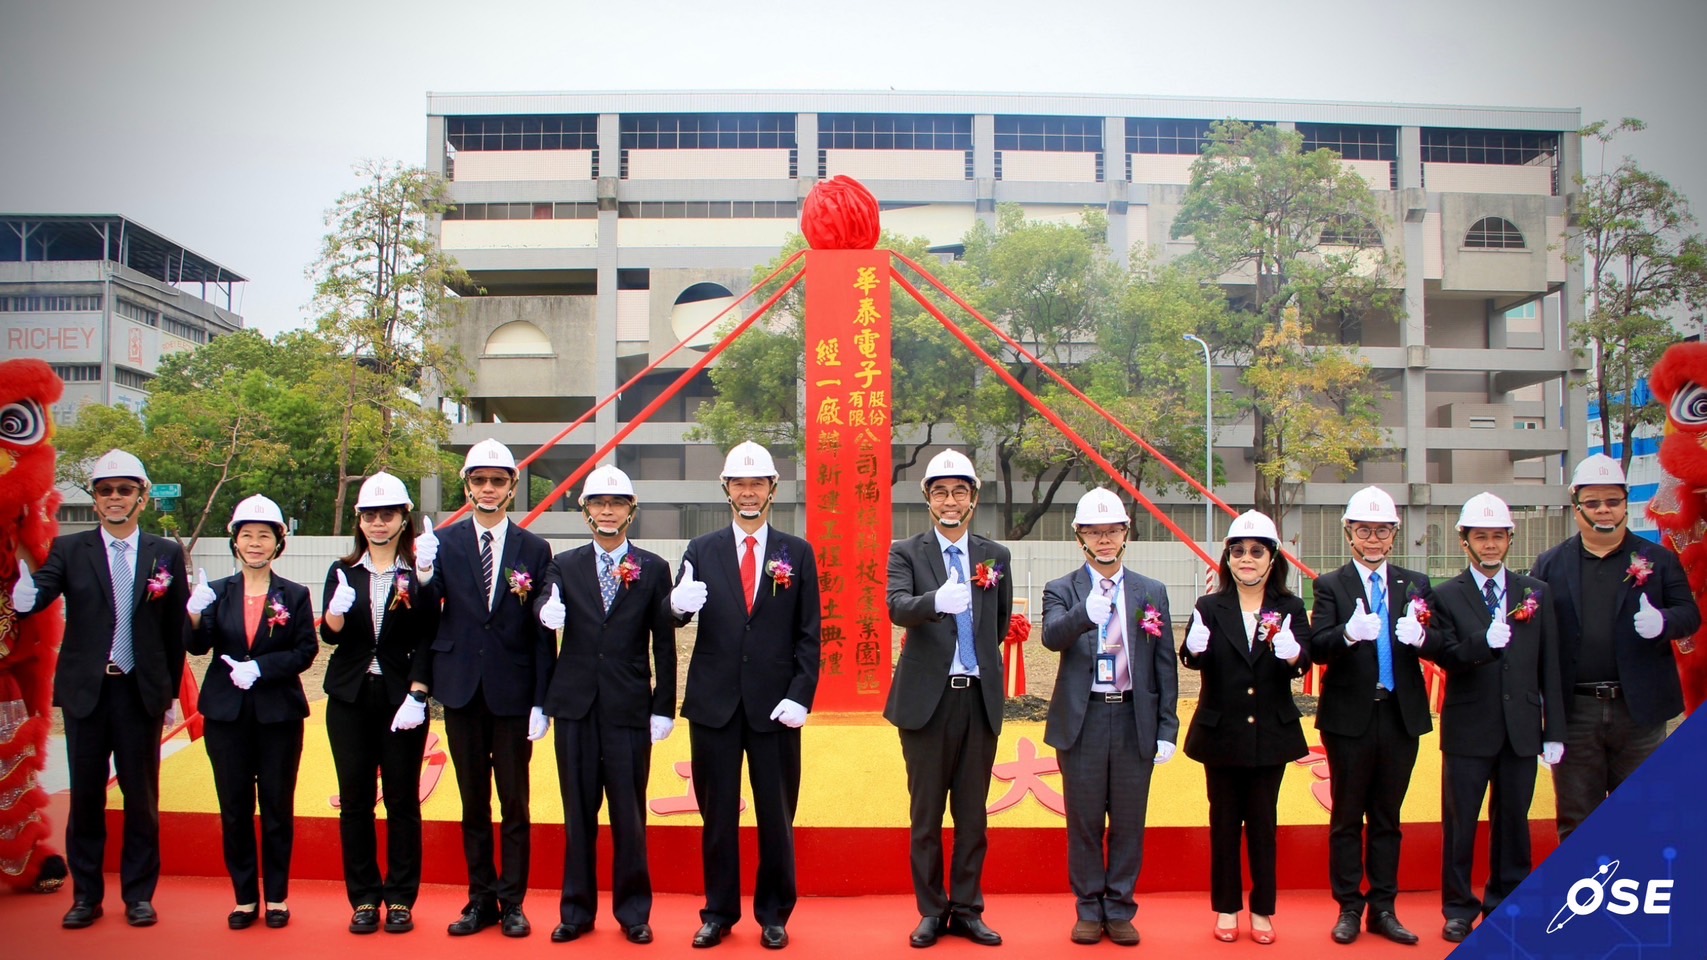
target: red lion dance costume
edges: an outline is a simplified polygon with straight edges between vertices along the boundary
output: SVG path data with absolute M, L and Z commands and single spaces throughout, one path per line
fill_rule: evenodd
M 55 515 L 61 499 L 54 486 L 55 451 L 51 445 L 50 406 L 62 396 L 63 384 L 46 363 L 31 358 L 0 362 L 0 883 L 20 889 L 49 893 L 63 884 L 67 866 L 52 844 L 53 829 L 47 815 L 48 797 L 37 781 L 45 765 L 51 723 L 52 680 L 65 624 L 59 610 L 20 623 L 11 606 L 11 589 L 17 580 L 20 557 L 33 569 L 45 561 L 58 528 Z
M 1659 488 L 1647 507 L 1648 514 L 1661 532 L 1666 545 L 1678 554 L 1697 602 L 1707 609 L 1707 343 L 1680 343 L 1668 349 L 1652 372 L 1649 385 L 1657 400 L 1667 407 L 1665 432 L 1658 452 L 1663 474 Z M 1691 714 L 1707 697 L 1707 656 L 1694 650 L 1707 640 L 1707 625 L 1692 637 L 1677 642 L 1677 659 L 1687 714 Z

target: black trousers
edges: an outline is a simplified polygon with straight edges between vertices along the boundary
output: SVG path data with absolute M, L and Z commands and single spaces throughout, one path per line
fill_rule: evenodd
M 555 720 L 555 752 L 567 832 L 560 916 L 563 923 L 585 926 L 592 923 L 597 913 L 596 849 L 599 805 L 608 800 L 613 849 L 612 878 L 612 913 L 624 928 L 648 922 L 653 901 L 646 851 L 646 795 L 651 753 L 650 728 L 617 726 L 600 720 L 596 705 L 585 718 Z
M 1342 912 L 1362 913 L 1367 905 L 1371 914 L 1393 910 L 1398 888 L 1398 874 L 1402 834 L 1400 813 L 1417 754 L 1419 740 L 1406 733 L 1396 697 L 1376 701 L 1369 728 L 1358 736 L 1321 733 L 1329 766 L 1332 809 L 1330 817 L 1329 866 L 1331 891 Z
M 1659 748 L 1666 738 L 1666 724 L 1639 725 L 1631 717 L 1624 698 L 1601 700 L 1590 694 L 1573 694 L 1567 726 L 1564 757 L 1553 769 L 1558 837 L 1561 844 L 1600 803 Z
M 1449 753 L 1443 755 L 1442 794 L 1443 854 L 1442 863 L 1442 911 L 1445 918 L 1472 920 L 1479 915 L 1490 916 L 1508 894 L 1527 877 L 1533 867 L 1528 818 L 1537 775 L 1537 757 L 1517 755 L 1506 740 L 1497 755 L 1483 757 Z M 1491 788 L 1489 811 L 1490 834 L 1489 875 L 1482 899 L 1478 900 L 1472 889 L 1471 877 L 1477 828 L 1483 796 Z
M 339 786 L 339 825 L 346 892 L 351 906 L 387 904 L 412 907 L 418 895 L 422 868 L 422 823 L 419 794 L 420 772 L 431 720 L 411 730 L 390 731 L 396 708 L 389 701 L 382 676 L 368 674 L 353 703 L 329 698 L 326 715 L 326 728 Z M 381 783 L 386 812 L 387 862 L 383 877 L 379 863 L 376 815 Z
M 445 708 L 445 730 L 463 809 L 462 829 L 470 903 L 479 906 L 520 906 L 525 898 L 530 855 L 529 769 L 533 744 L 527 739 L 528 717 L 493 715 L 479 691 L 465 708 Z M 501 809 L 501 865 L 495 864 L 491 795 L 495 784 Z
M 1136 915 L 1135 888 L 1142 864 L 1148 797 L 1155 764 L 1142 758 L 1134 702 L 1110 703 L 1093 693 L 1077 740 L 1072 747 L 1057 752 L 1066 812 L 1069 880 L 1076 899 L 1076 919 L 1093 921 L 1132 920 Z
M 969 687 L 947 688 L 930 720 L 920 730 L 899 730 L 910 798 L 910 868 L 917 906 L 921 916 L 980 916 L 985 906 L 980 880 L 987 851 L 987 802 L 997 738 L 985 719 L 980 682 L 975 680 Z M 946 810 L 954 819 L 954 847 L 947 889 L 944 885 L 943 817 Z
M 1244 890 L 1240 852 L 1242 833 L 1247 852 L 1251 882 L 1249 905 L 1251 913 L 1270 917 L 1276 912 L 1277 862 L 1277 800 L 1285 771 L 1285 764 L 1248 767 L 1205 765 L 1211 840 L 1212 908 L 1218 913 L 1236 914 L 1244 908 Z
M 110 759 L 123 795 L 123 842 L 120 866 L 121 894 L 125 903 L 152 900 L 160 872 L 159 780 L 160 744 L 164 718 L 145 711 L 133 676 L 106 676 L 95 708 L 86 718 L 64 717 L 64 724 L 70 783 L 70 802 L 66 847 L 75 900 L 100 903 L 104 896 L 103 856 L 107 834 L 106 813 Z
M 741 917 L 739 847 L 741 767 L 745 756 L 757 823 L 759 860 L 753 898 L 753 917 L 761 926 L 786 925 L 797 900 L 793 823 L 798 801 L 801 772 L 801 734 L 797 728 L 762 732 L 749 729 L 739 703 L 731 720 L 720 728 L 689 722 L 694 792 L 704 822 L 701 846 L 707 902 L 700 913 L 702 921 L 732 925 Z
M 304 738 L 304 720 L 300 719 L 265 724 L 255 719 L 250 699 L 244 697 L 238 718 L 231 721 L 205 720 L 204 737 L 219 803 L 225 861 L 238 904 L 257 903 L 264 888 L 266 902 L 284 902 L 288 897 L 290 864 L 294 840 L 294 797 Z M 258 801 L 261 822 L 260 877 L 257 872 L 257 850 L 254 821 Z

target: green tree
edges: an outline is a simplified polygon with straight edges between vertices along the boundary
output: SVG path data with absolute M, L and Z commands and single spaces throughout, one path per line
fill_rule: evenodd
M 1680 338 L 1671 318 L 1681 314 L 1699 326 L 1701 308 L 1707 301 L 1707 242 L 1694 230 L 1696 222 L 1685 197 L 1666 180 L 1641 168 L 1627 156 L 1611 171 L 1605 169 L 1604 150 L 1618 134 L 1643 130 L 1643 122 L 1627 117 L 1615 126 L 1599 121 L 1580 131 L 1601 144 L 1603 157 L 1599 174 L 1577 177 L 1579 199 L 1575 214 L 1582 242 L 1580 253 L 1572 256 L 1585 267 L 1586 316 L 1571 325 L 1572 338 L 1593 350 L 1594 366 L 1589 385 L 1599 405 L 1602 450 L 1610 455 L 1612 445 L 1631 437 L 1639 427 L 1662 424 L 1666 412 L 1657 405 L 1632 403 L 1637 382 L 1646 377 L 1665 350 Z M 1623 443 L 1622 462 L 1627 470 L 1634 450 L 1631 444 Z

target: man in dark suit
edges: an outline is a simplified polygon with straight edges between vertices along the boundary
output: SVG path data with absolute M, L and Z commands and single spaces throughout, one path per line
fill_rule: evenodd
M 1069 879 L 1078 904 L 1070 939 L 1081 944 L 1097 943 L 1105 931 L 1115 944 L 1137 946 L 1135 887 L 1141 866 L 1151 771 L 1174 755 L 1179 727 L 1177 712 L 1178 676 L 1166 588 L 1161 582 L 1122 568 L 1129 520 L 1119 496 L 1099 487 L 1081 497 L 1074 518 L 1075 533 L 1088 563 L 1045 585 L 1043 596 L 1043 644 L 1061 656 L 1046 723 L 1045 742 L 1057 750 L 1066 807 Z
M 1369 930 L 1401 944 L 1415 944 L 1418 937 L 1400 923 L 1394 912 L 1402 835 L 1400 813 L 1422 735 L 1433 727 L 1419 656 L 1427 636 L 1412 608 L 1419 597 L 1426 604 L 1433 593 L 1426 575 L 1388 564 L 1400 523 L 1392 497 L 1373 485 L 1355 493 L 1342 518 L 1354 561 L 1315 580 L 1309 658 L 1326 666 L 1316 717 L 1330 772 L 1331 803 L 1329 846 L 1330 886 L 1341 911 L 1331 935 L 1338 944 L 1355 941 L 1367 907 Z
M 1567 722 L 1563 760 L 1552 768 L 1560 842 L 1665 741 L 1667 722 L 1684 709 L 1672 643 L 1697 631 L 1702 618 L 1681 565 L 1671 550 L 1629 532 L 1626 480 L 1619 462 L 1597 453 L 1578 464 L 1572 479 L 1572 500 L 1579 533 L 1541 555 L 1530 574 L 1548 584 L 1558 622 L 1561 678 Z
M 552 554 L 545 540 L 508 521 L 506 512 L 515 492 L 517 472 L 510 450 L 490 438 L 471 447 L 462 470 L 467 497 L 474 507 L 471 518 L 434 533 L 429 529 L 416 539 L 417 580 L 426 603 L 443 603 L 439 629 L 431 645 L 416 658 L 411 688 L 430 693 L 444 705 L 446 736 L 461 796 L 464 851 L 469 873 L 469 899 L 460 917 L 448 926 L 450 935 L 470 935 L 499 922 L 504 936 L 526 937 L 532 930 L 522 910 L 528 875 L 530 832 L 528 767 L 534 742 L 545 737 L 550 725 L 542 708 L 555 654 L 552 634 L 540 625 L 532 610 Z M 501 860 L 495 866 L 491 822 L 491 792 L 495 783 L 501 807 Z
M 1515 528 L 1506 504 L 1491 493 L 1481 493 L 1464 503 L 1457 528 L 1471 567 L 1436 589 L 1429 628 L 1438 640 L 1435 658 L 1448 673 L 1446 702 L 1441 714 L 1443 859 L 1442 869 L 1443 939 L 1461 943 L 1478 916 L 1489 916 L 1533 868 L 1528 818 L 1537 774 L 1535 757 L 1554 765 L 1563 751 L 1565 716 L 1560 687 L 1557 635 L 1553 609 L 1543 582 L 1508 571 L 1504 565 Z M 1472 891 L 1471 874 L 1480 808 L 1490 786 L 1490 874 L 1481 900 Z
M 914 947 L 930 947 L 944 932 L 960 935 L 984 945 L 1000 945 L 1001 936 L 983 922 L 982 868 L 987 849 L 986 800 L 1002 720 L 1003 688 L 1000 646 L 1013 608 L 1010 552 L 998 543 L 969 533 L 980 483 L 970 459 L 949 449 L 934 456 L 920 484 L 935 523 L 931 531 L 892 545 L 888 561 L 887 585 L 890 622 L 907 630 L 883 716 L 898 728 L 908 776 L 911 828 L 910 861 L 913 888 L 921 919 L 909 939 Z M 953 816 L 955 839 L 949 881 L 945 890 L 942 821 L 945 808 Z
M 769 453 L 749 440 L 730 449 L 722 474 L 724 490 L 733 510 L 733 525 L 691 540 L 669 602 L 680 626 L 699 614 L 698 633 L 687 674 L 682 714 L 689 722 L 694 792 L 703 821 L 702 845 L 706 900 L 693 947 L 715 947 L 740 917 L 739 825 L 742 758 L 748 764 L 757 824 L 759 859 L 752 907 L 764 948 L 781 949 L 788 944 L 786 925 L 797 900 L 793 829 L 801 772 L 801 731 L 813 702 L 819 671 L 821 614 L 818 572 L 811 545 L 767 523 L 779 476 Z
M 551 935 L 552 942 L 570 942 L 592 927 L 597 910 L 596 850 L 599 804 L 608 797 L 614 854 L 611 881 L 613 912 L 631 943 L 650 943 L 654 937 L 649 924 L 652 895 L 646 852 L 646 796 L 652 744 L 668 736 L 674 725 L 676 680 L 675 629 L 668 602 L 673 580 L 667 561 L 630 543 L 625 534 L 639 509 L 630 477 L 612 465 L 596 468 L 586 479 L 579 501 L 594 541 L 557 555 L 548 567 L 536 607 L 542 625 L 563 635 L 544 705 L 547 714 L 556 719 L 555 748 L 559 782 L 568 832 L 559 923 Z
M 124 833 L 120 875 L 127 920 L 132 926 L 151 926 L 158 918 L 151 902 L 160 870 L 158 786 L 160 741 L 165 715 L 179 689 L 185 656 L 188 586 L 183 552 L 173 541 L 138 531 L 138 520 L 148 501 L 149 480 L 139 459 L 117 449 L 98 458 L 90 477 L 100 529 L 56 538 L 46 563 L 32 575 L 22 567 L 11 598 L 19 617 L 47 609 L 62 595 L 67 598 L 66 629 L 55 678 L 54 704 L 63 710 L 71 799 L 66 854 L 73 883 L 73 903 L 61 922 L 65 928 L 86 928 L 102 915 L 109 758 L 124 797 Z

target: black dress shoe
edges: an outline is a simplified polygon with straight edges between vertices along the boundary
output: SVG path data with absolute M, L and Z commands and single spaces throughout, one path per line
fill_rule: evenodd
M 1417 935 L 1405 928 L 1392 911 L 1383 911 L 1371 916 L 1368 922 L 1368 930 L 1394 942 L 1407 945 L 1413 945 L 1419 942 Z
M 764 947 L 770 949 L 782 949 L 788 945 L 789 939 L 785 927 L 781 925 L 766 925 L 762 927 L 760 943 Z
M 388 904 L 384 928 L 387 933 L 405 933 L 413 930 L 412 912 L 410 906 L 392 904 Z
M 276 909 L 270 908 L 265 911 L 265 926 L 276 929 L 286 927 L 290 920 L 290 912 L 288 908 L 282 908 Z
M 250 927 L 258 916 L 258 911 L 254 909 L 248 910 L 234 910 L 228 916 L 227 920 L 229 929 L 240 930 Z
M 101 904 L 77 899 L 63 917 L 61 926 L 67 929 L 75 929 L 86 928 L 103 915 L 103 910 Z
M 1360 913 L 1349 911 L 1342 911 L 1331 932 L 1332 939 L 1338 944 L 1349 944 L 1355 941 L 1359 936 L 1361 924 L 1361 917 Z
M 157 914 L 149 901 L 138 901 L 127 905 L 126 916 L 127 923 L 134 927 L 145 927 L 154 925 L 158 919 Z
M 717 946 L 721 941 L 722 937 L 728 933 L 730 927 L 714 922 L 705 922 L 693 937 L 692 944 L 693 948 L 707 948 Z
M 520 938 L 529 936 L 531 932 L 531 925 L 523 913 L 520 905 L 511 905 L 504 909 L 501 918 L 501 931 L 504 936 L 514 938 Z
M 629 942 L 639 944 L 648 944 L 653 942 L 654 935 L 652 930 L 648 923 L 639 923 L 625 929 L 625 937 Z
M 355 908 L 348 926 L 349 932 L 356 934 L 370 934 L 378 931 L 380 923 L 377 905 L 369 904 L 362 904 Z
M 996 946 L 1002 943 L 1001 936 L 984 923 L 981 918 L 956 915 L 949 917 L 946 933 L 963 937 L 981 945 Z
M 550 935 L 550 941 L 554 943 L 564 943 L 576 940 L 586 929 L 581 925 L 566 923 L 560 923 L 555 926 Z
M 1471 924 L 1469 920 L 1461 918 L 1451 918 L 1446 921 L 1442 930 L 1442 936 L 1446 941 L 1456 943 L 1462 942 L 1471 931 Z
M 459 918 L 448 926 L 448 933 L 453 936 L 465 936 L 474 934 L 498 922 L 498 912 L 494 906 L 484 906 L 471 903 L 466 906 Z
M 944 918 L 933 916 L 922 918 L 909 937 L 909 942 L 912 947 L 923 948 L 933 946 L 944 932 Z

